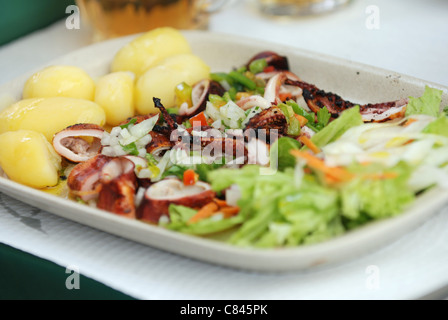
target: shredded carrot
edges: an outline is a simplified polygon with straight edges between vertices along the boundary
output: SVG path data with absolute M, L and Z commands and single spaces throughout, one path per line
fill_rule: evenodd
M 223 213 L 223 214 L 225 218 L 229 218 L 239 213 L 240 209 L 239 207 L 224 207 L 219 210 L 219 212 Z
M 211 202 L 203 206 L 194 216 L 189 219 L 188 223 L 194 223 L 200 220 L 211 217 L 214 214 L 218 211 L 219 207 L 214 201 Z
M 229 218 L 239 213 L 240 208 L 236 206 L 229 206 L 226 201 L 215 198 L 213 201 L 205 205 L 201 208 L 198 211 L 193 217 L 191 217 L 188 223 L 195 223 L 203 219 L 205 219 L 219 213 L 223 214 L 223 218 Z
M 222 199 L 215 198 L 213 201 L 220 207 L 227 207 L 228 205 L 226 201 L 224 200 L 220 200 Z
M 318 158 L 310 153 L 297 150 L 291 150 L 291 154 L 295 156 L 303 159 L 307 161 L 308 166 L 315 170 L 319 171 L 325 174 L 329 179 L 333 179 L 337 181 L 342 182 L 350 180 L 353 178 L 352 174 L 343 168 L 339 167 L 328 167 L 323 160 Z
M 320 148 L 313 143 L 309 138 L 303 135 L 299 137 L 299 141 L 304 145 L 310 149 L 314 154 L 317 154 L 321 152 Z
M 309 120 L 304 117 L 300 115 L 296 114 L 294 114 L 295 118 L 299 121 L 300 125 L 300 127 L 302 127 L 306 125 L 308 121 Z
M 411 118 L 407 120 L 403 125 L 404 126 L 408 126 L 413 123 L 417 121 L 416 119 Z

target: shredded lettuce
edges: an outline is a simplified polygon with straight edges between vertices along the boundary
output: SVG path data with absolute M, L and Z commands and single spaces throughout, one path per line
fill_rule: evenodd
M 443 136 L 448 137 L 448 118 L 446 115 L 442 114 L 442 115 L 428 125 L 422 132 L 424 133 L 435 134 Z
M 283 171 L 287 168 L 293 168 L 296 163 L 296 158 L 289 152 L 296 149 L 296 150 L 300 149 L 301 144 L 297 140 L 287 137 L 281 137 L 271 146 L 270 153 L 270 159 L 271 167 L 276 168 L 281 171 Z
M 315 134 L 311 139 L 314 144 L 319 147 L 322 147 L 336 140 L 341 136 L 349 129 L 356 126 L 363 124 L 363 121 L 360 112 L 359 105 L 351 108 L 344 111 L 338 118 L 331 122 L 324 128 L 320 131 Z
M 436 117 L 440 114 L 440 108 L 442 95 L 442 91 L 437 89 L 426 86 L 423 94 L 420 98 L 409 97 L 409 101 L 406 110 L 406 116 L 417 114 L 424 114 Z
M 230 243 L 240 246 L 275 247 L 280 246 L 293 246 L 309 241 L 306 239 L 319 230 L 319 237 L 332 236 L 336 234 L 335 230 L 343 230 L 342 225 L 334 229 L 335 218 L 337 221 L 338 211 L 338 195 L 337 191 L 319 185 L 317 181 L 309 175 L 298 188 L 292 183 L 293 169 L 287 169 L 283 172 L 277 172 L 272 175 L 260 175 L 260 166 L 247 166 L 239 170 L 227 169 L 221 169 L 210 173 L 209 178 L 215 191 L 222 191 L 234 183 L 238 185 L 242 194 L 238 204 L 241 208 L 240 215 L 243 219 L 241 225 L 229 239 Z
M 163 226 L 168 229 L 195 235 L 207 235 L 227 230 L 241 223 L 241 217 L 237 215 L 233 217 L 225 219 L 220 216 L 219 213 L 209 218 L 203 219 L 194 223 L 187 223 L 197 212 L 197 210 L 188 207 L 172 204 L 169 208 L 169 213 L 170 221 L 166 223 L 162 223 Z
M 396 215 L 402 212 L 404 207 L 409 204 L 415 199 L 415 195 L 408 186 L 408 182 L 413 168 L 403 162 L 392 168 L 383 168 L 380 164 L 362 165 L 352 166 L 351 171 L 357 174 L 357 177 L 340 188 L 341 202 L 341 214 L 346 218 L 353 220 L 364 219 L 364 216 L 374 219 L 380 219 Z M 367 178 L 363 175 L 372 173 L 378 176 L 375 178 Z M 382 178 L 379 176 L 385 172 L 393 177 Z

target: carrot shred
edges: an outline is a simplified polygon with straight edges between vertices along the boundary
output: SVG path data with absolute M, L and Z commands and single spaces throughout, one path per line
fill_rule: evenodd
M 239 213 L 240 209 L 239 207 L 224 207 L 219 210 L 219 212 L 223 213 L 223 214 L 225 218 L 229 218 Z
M 195 223 L 203 219 L 205 219 L 219 213 L 223 214 L 223 218 L 229 218 L 239 213 L 240 209 L 238 206 L 229 206 L 226 201 L 216 198 L 213 201 L 207 204 L 200 208 L 194 216 L 189 219 L 188 223 Z
M 296 114 L 294 114 L 295 118 L 299 121 L 300 127 L 302 127 L 306 125 L 308 121 L 308 119 L 307 119 L 303 116 Z
M 219 207 L 214 201 L 211 202 L 203 206 L 194 216 L 189 219 L 188 223 L 194 223 L 200 220 L 211 217 L 212 215 L 218 211 Z
M 226 201 L 224 200 L 220 200 L 222 199 L 215 198 L 213 201 L 220 207 L 227 207 L 228 205 Z
M 411 118 L 407 120 L 403 125 L 404 126 L 408 126 L 413 123 L 417 121 L 416 119 Z
M 320 148 L 313 143 L 309 138 L 303 135 L 299 137 L 299 141 L 304 145 L 310 149 L 314 154 L 317 154 L 321 152 Z
M 343 168 L 339 167 L 328 167 L 323 160 L 318 158 L 314 155 L 310 154 L 310 153 L 297 150 L 292 150 L 291 153 L 293 156 L 298 157 L 303 159 L 307 161 L 308 166 L 315 170 L 319 171 L 325 174 L 330 180 L 334 180 L 340 182 L 348 181 L 352 179 L 353 175 L 349 172 Z

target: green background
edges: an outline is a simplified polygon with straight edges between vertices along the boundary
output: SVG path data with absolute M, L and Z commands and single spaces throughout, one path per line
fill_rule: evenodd
M 0 243 L 0 299 L 3 300 L 137 300 L 129 296 L 113 289 L 87 277 L 80 275 L 79 288 L 70 290 L 66 288 L 66 281 L 73 273 L 66 273 L 66 269 L 56 264 L 22 251 Z
M 74 4 L 74 0 L 0 0 L 0 46 L 38 29 L 45 27 L 66 16 L 66 6 Z

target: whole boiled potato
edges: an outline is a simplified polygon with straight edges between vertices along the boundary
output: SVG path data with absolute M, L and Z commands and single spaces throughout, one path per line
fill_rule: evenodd
M 37 98 L 20 100 L 7 108 L 0 112 L 0 133 L 19 130 L 23 129 L 36 131 L 43 134 L 51 142 L 53 138 L 53 135 L 71 125 L 82 123 L 91 123 L 103 126 L 106 118 L 104 110 L 97 104 L 91 101 L 80 99 L 57 97 L 51 98 Z
M 167 58 L 154 67 L 147 70 L 137 81 L 135 94 L 136 104 L 136 109 L 137 113 L 142 114 L 155 113 L 160 112 L 154 107 L 153 98 L 155 97 L 161 99 L 161 103 L 167 108 L 175 107 L 175 87 L 182 82 L 192 85 L 201 80 L 209 78 L 210 72 L 210 67 L 200 58 L 192 54 L 181 54 Z
M 112 126 L 115 126 L 130 117 L 134 116 L 134 80 L 135 76 L 129 72 L 115 72 L 106 75 L 100 78 L 97 83 L 94 101 L 104 109 L 106 116 L 106 123 Z
M 92 78 L 82 69 L 74 66 L 57 65 L 45 68 L 31 76 L 26 82 L 23 91 L 23 99 L 46 97 L 66 97 L 93 100 L 95 89 L 95 84 Z
M 182 34 L 176 29 L 168 27 L 162 27 L 150 31 L 138 37 L 120 49 L 114 58 L 111 67 L 111 72 L 124 71 L 132 71 L 138 78 L 146 70 L 155 65 L 165 58 L 173 55 L 192 52 L 189 44 Z
M 26 130 L 20 130 L 16 131 L 12 131 L 0 134 L 0 165 L 5 173 L 11 180 L 36 188 L 43 188 L 57 185 L 59 178 L 59 171 L 61 168 L 61 157 L 56 153 L 51 145 L 43 134 L 34 131 Z

